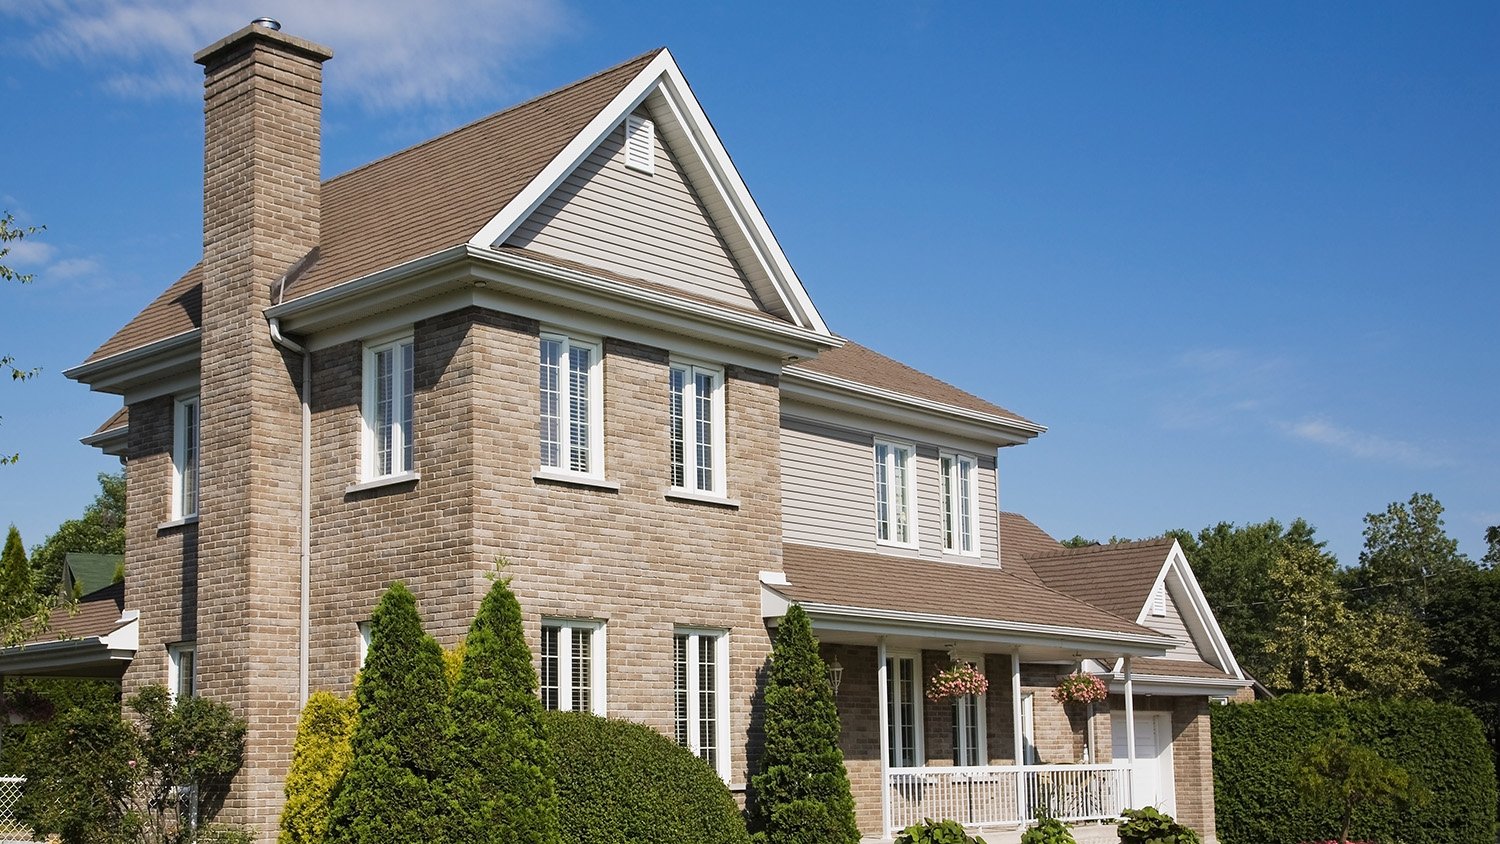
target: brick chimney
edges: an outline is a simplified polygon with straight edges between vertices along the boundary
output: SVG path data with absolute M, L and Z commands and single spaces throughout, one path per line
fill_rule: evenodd
M 257 841 L 273 841 L 299 708 L 300 536 L 300 361 L 272 343 L 264 315 L 275 282 L 320 242 L 321 64 L 333 55 L 327 48 L 280 32 L 277 23 L 262 19 L 195 54 L 205 73 L 204 237 L 200 394 L 201 404 L 200 512 L 197 536 L 197 686 L 201 694 L 226 703 L 249 722 L 244 770 L 231 785 L 220 818 L 254 828 Z

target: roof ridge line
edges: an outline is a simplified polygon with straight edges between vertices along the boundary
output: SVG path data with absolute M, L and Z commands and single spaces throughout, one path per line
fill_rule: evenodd
M 1060 549 L 1022 555 L 1024 560 L 1030 560 L 1078 554 L 1092 554 L 1129 547 L 1142 547 L 1155 544 L 1163 544 L 1175 541 L 1172 537 L 1165 536 L 1154 538 L 1107 543 L 1098 543 L 1093 545 L 1074 547 L 1064 547 Z

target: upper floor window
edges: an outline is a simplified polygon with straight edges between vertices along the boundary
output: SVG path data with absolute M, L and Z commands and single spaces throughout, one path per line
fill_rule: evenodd
M 966 455 L 942 454 L 939 459 L 942 488 L 942 508 L 943 546 L 946 551 L 970 555 L 979 553 L 975 534 L 977 519 L 977 464 L 974 458 Z
M 173 465 L 174 475 L 172 516 L 177 519 L 188 518 L 197 515 L 199 499 L 200 412 L 200 402 L 197 396 L 177 400 L 174 405 L 174 438 Z
M 366 345 L 364 352 L 364 458 L 362 464 L 364 477 L 368 480 L 409 473 L 413 470 L 412 452 L 413 448 L 414 355 L 412 337 L 406 337 L 378 344 Z
M 184 642 L 168 646 L 169 675 L 168 680 L 168 690 L 170 698 L 174 700 L 185 697 L 192 697 L 196 694 L 195 673 L 195 642 Z
M 674 734 L 677 742 L 702 758 L 727 781 L 729 777 L 728 676 L 727 635 L 722 632 L 679 630 L 674 634 Z
M 874 446 L 876 501 L 877 537 L 879 542 L 911 546 L 916 544 L 915 493 L 913 473 L 913 450 L 911 446 L 877 441 Z
M 605 711 L 603 625 L 597 622 L 545 619 L 542 625 L 540 687 L 543 708 L 547 710 L 586 712 L 604 716 Z
M 670 366 L 670 437 L 671 485 L 676 488 L 721 495 L 725 488 L 725 432 L 723 392 L 724 374 L 722 370 L 703 366 L 675 363 Z
M 602 475 L 602 380 L 599 376 L 601 357 L 599 345 L 556 334 L 544 333 L 540 339 L 539 393 L 540 397 L 540 462 L 544 468 L 597 476 Z

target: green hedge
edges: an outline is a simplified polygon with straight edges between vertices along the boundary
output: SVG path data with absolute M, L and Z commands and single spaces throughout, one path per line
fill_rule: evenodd
M 699 758 L 645 725 L 577 713 L 544 712 L 541 723 L 553 745 L 563 840 L 568 844 L 749 844 L 749 836 L 737 805 L 719 776 Z
M 1381 842 L 1422 842 L 1426 844 L 1495 844 L 1496 774 L 1493 759 L 1479 723 L 1469 711 L 1456 706 L 1426 701 L 1342 700 L 1326 696 L 1288 696 L 1272 701 L 1212 708 L 1213 756 L 1218 834 L 1222 844 L 1256 844 L 1326 840 L 1337 832 L 1337 816 L 1331 807 L 1309 804 L 1296 789 L 1293 768 L 1302 751 L 1330 733 L 1345 732 L 1351 740 L 1402 766 L 1432 797 L 1423 805 L 1403 808 L 1374 806 L 1357 816 L 1352 838 Z

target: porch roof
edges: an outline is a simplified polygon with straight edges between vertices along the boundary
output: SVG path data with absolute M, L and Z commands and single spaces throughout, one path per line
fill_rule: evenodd
M 45 632 L 22 644 L 0 649 L 0 675 L 104 677 L 119 677 L 133 659 L 138 647 L 138 613 L 124 610 L 124 585 L 117 583 L 93 593 L 73 607 L 59 607 L 52 612 Z
M 792 544 L 783 547 L 784 583 L 768 583 L 769 587 L 789 601 L 802 604 L 814 617 L 835 615 L 879 619 L 915 626 L 983 629 L 1058 641 L 1118 645 L 1116 652 L 1159 655 L 1172 646 L 1171 638 L 1035 582 L 989 565 L 966 565 L 907 557 Z

